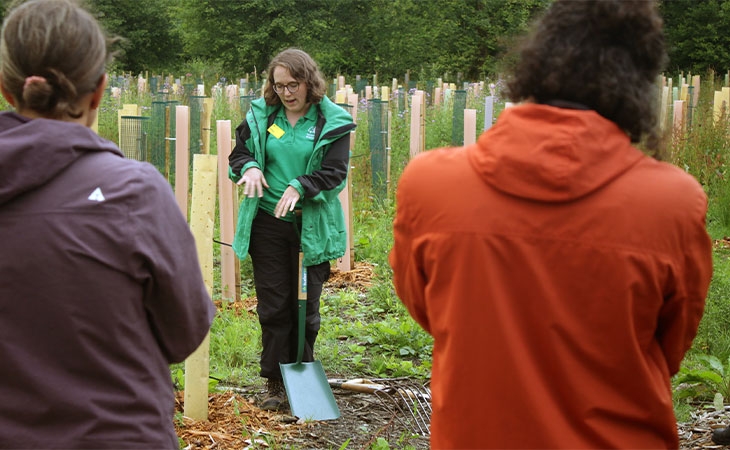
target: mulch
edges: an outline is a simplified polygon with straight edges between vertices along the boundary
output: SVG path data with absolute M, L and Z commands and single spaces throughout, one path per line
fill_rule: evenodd
M 279 439 L 292 433 L 298 427 L 307 426 L 284 422 L 280 414 L 261 410 L 243 395 L 234 392 L 213 393 L 209 396 L 208 421 L 199 421 L 183 416 L 175 421 L 175 426 L 178 437 L 185 442 L 185 449 L 191 450 L 196 449 L 206 450 L 219 449 L 244 449 L 254 446 L 266 445 L 266 437 L 274 435 Z M 178 392 L 176 402 L 176 412 L 183 413 L 183 392 Z

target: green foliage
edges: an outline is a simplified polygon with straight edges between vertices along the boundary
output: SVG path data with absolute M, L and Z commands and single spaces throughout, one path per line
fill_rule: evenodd
M 98 117 L 98 126 L 97 126 L 99 135 L 113 142 L 119 142 L 118 117 L 118 112 L 122 106 L 120 101 L 111 97 L 109 87 L 102 98 L 101 104 L 97 111 Z
M 173 27 L 174 19 L 170 16 L 171 5 L 175 4 L 175 0 L 156 0 L 152 1 L 124 0 L 91 0 L 89 4 L 109 34 L 123 38 L 116 49 L 120 52 L 117 63 L 119 67 L 137 74 L 147 70 L 169 70 L 175 67 L 181 55 L 180 37 L 177 29 Z
M 196 84 L 204 84 L 206 88 L 204 93 L 197 93 L 200 95 L 211 96 L 211 89 L 213 85 L 220 83 L 222 79 L 229 79 L 224 76 L 225 72 L 221 63 L 217 60 L 209 60 L 195 57 L 188 61 L 185 66 L 186 73 L 190 75 L 186 81 Z M 237 84 L 237 80 L 231 79 L 229 83 Z M 216 116 L 219 117 L 231 117 L 229 116 Z
M 363 261 L 367 261 L 375 265 L 377 270 L 385 269 L 388 265 L 387 257 L 392 245 L 392 232 L 387 228 L 392 225 L 394 214 L 394 205 L 390 202 L 386 201 L 386 203 L 378 209 L 371 210 L 358 208 L 353 208 L 354 222 L 353 228 L 355 231 L 355 256 L 357 260 Z M 372 198 L 362 199 L 371 205 L 373 201 Z M 377 208 L 377 203 L 373 207 Z
M 730 34 L 726 32 L 730 27 L 730 0 L 662 0 L 660 4 L 662 14 L 664 18 L 671 68 L 689 70 L 696 72 L 705 71 L 712 68 L 719 70 L 724 70 L 730 67 Z
M 183 47 L 188 58 L 197 58 L 207 61 L 217 61 L 231 73 L 242 74 L 254 71 L 260 72 L 265 69 L 269 59 L 278 51 L 289 45 L 301 45 L 297 34 L 299 30 L 308 30 L 306 19 L 312 9 L 292 0 L 284 0 L 276 2 L 265 0 L 253 0 L 245 2 L 233 2 L 186 0 L 181 0 L 174 9 L 176 14 L 183 38 Z
M 185 382 L 184 363 L 179 363 L 171 366 L 171 376 L 173 384 L 175 390 L 184 390 L 185 386 Z M 218 384 L 220 380 L 214 377 L 210 377 L 208 381 L 208 392 L 215 392 L 217 388 Z
M 14 108 L 7 102 L 3 96 L 0 96 L 0 111 L 11 110 Z
M 693 360 L 695 368 L 682 367 L 675 380 L 678 385 L 678 388 L 675 394 L 675 399 L 679 400 L 690 397 L 690 398 L 708 401 L 712 401 L 717 410 L 723 410 L 723 400 L 730 398 L 730 358 L 728 358 L 724 364 L 717 357 L 710 355 L 699 355 Z
M 239 315 L 231 309 L 224 309 L 219 311 L 214 320 L 210 335 L 210 375 L 228 384 L 239 385 L 252 385 L 260 382 L 258 374 L 259 369 L 258 364 L 260 348 L 261 335 L 257 317 L 253 315 L 243 314 Z
M 391 288 L 386 295 L 390 298 L 384 304 L 383 300 L 375 300 L 371 294 L 365 295 L 351 291 L 343 291 L 323 298 L 321 309 L 323 321 L 318 344 L 318 357 L 330 371 L 347 376 L 399 377 L 404 376 L 426 379 L 430 377 L 430 361 L 433 343 L 432 338 L 413 321 L 395 295 Z M 389 280 L 375 281 L 373 290 L 383 289 L 381 286 L 390 284 Z
M 532 19 L 550 4 L 552 0 L 483 0 L 472 2 L 452 0 L 282 0 L 275 2 L 264 0 L 230 1 L 210 0 L 86 0 L 107 30 L 125 39 L 118 48 L 123 51 L 115 68 L 137 74 L 146 70 L 181 71 L 187 62 L 196 59 L 219 63 L 228 77 L 233 78 L 252 72 L 262 72 L 275 52 L 289 46 L 298 46 L 311 53 L 326 73 L 363 74 L 380 74 L 383 80 L 404 75 L 409 69 L 412 74 L 429 73 L 432 78 L 447 73 L 452 74 L 447 81 L 472 80 L 497 72 L 502 58 L 515 37 L 523 33 Z M 730 0 L 660 0 L 661 11 L 664 17 L 671 67 L 703 71 L 712 68 L 724 70 L 730 67 L 730 35 L 726 31 L 730 26 Z M 0 2 L 0 20 L 4 15 L 9 1 Z
M 390 450 L 390 446 L 387 440 L 381 437 L 378 437 L 376 441 L 370 448 L 372 450 Z
M 383 80 L 402 76 L 408 71 L 419 73 L 424 69 L 441 74 L 451 72 L 453 82 L 470 79 L 494 72 L 498 60 L 513 36 L 523 32 L 530 19 L 546 7 L 551 0 L 487 0 L 467 3 L 455 0 L 397 0 L 282 0 L 275 2 L 267 0 L 250 0 L 243 2 L 211 0 L 88 0 L 108 30 L 126 39 L 121 48 L 125 51 L 118 61 L 120 69 L 137 73 L 144 70 L 176 70 L 195 59 L 219 64 L 231 79 L 252 72 L 262 72 L 274 54 L 286 47 L 295 46 L 308 51 L 319 63 L 325 73 L 364 74 L 370 75 L 379 72 Z
M 720 359 L 725 360 L 730 357 L 730 303 L 728 299 L 730 295 L 730 252 L 726 249 L 717 249 L 714 253 L 713 263 L 714 267 L 714 272 L 706 302 L 705 310 L 693 347 L 693 354 L 707 354 L 714 355 Z
M 493 0 L 473 3 L 472 8 L 465 8 L 462 2 L 443 2 L 432 13 L 438 25 L 432 45 L 441 42 L 444 51 L 438 55 L 437 64 L 445 70 L 457 74 L 466 69 L 463 75 L 466 79 L 476 79 L 481 76 L 495 73 L 500 59 L 513 44 L 512 39 L 526 30 L 530 21 L 551 2 L 543 0 Z M 456 82 L 460 81 L 458 75 Z

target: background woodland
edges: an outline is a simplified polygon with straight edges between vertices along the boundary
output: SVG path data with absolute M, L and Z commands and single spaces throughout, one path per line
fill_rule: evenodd
M 378 75 L 383 80 L 402 77 L 407 71 L 413 81 L 443 77 L 446 82 L 472 81 L 495 76 L 511 59 L 505 52 L 536 16 L 550 4 L 551 0 L 134 0 L 81 0 L 95 13 L 111 35 L 124 38 L 115 47 L 119 55 L 110 72 L 127 72 L 135 75 L 146 71 L 159 74 L 193 72 L 197 75 L 214 74 L 231 79 L 262 72 L 273 55 L 285 47 L 298 46 L 313 55 L 326 75 L 342 74 L 349 77 Z M 670 56 L 668 71 L 688 71 L 702 74 L 711 68 L 721 73 L 730 67 L 730 0 L 659 0 L 665 23 Z M 0 0 L 0 18 L 16 0 Z

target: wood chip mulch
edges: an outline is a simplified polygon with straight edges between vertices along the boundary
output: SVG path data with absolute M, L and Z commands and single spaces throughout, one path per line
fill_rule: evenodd
M 371 287 L 374 276 L 374 266 L 365 262 L 356 262 L 354 268 L 348 271 L 342 271 L 335 267 L 332 268 L 330 277 L 325 284 L 325 288 L 336 290 L 353 290 L 364 293 Z M 220 310 L 229 310 L 234 312 L 238 316 L 246 314 L 251 315 L 255 313 L 258 299 L 254 296 L 231 302 L 218 300 L 214 301 L 216 307 Z
M 711 441 L 712 431 L 717 428 L 721 428 L 730 425 L 730 406 L 728 406 L 722 411 L 717 411 L 713 409 L 699 409 L 691 414 L 691 420 L 684 423 L 678 423 L 678 431 L 680 442 L 679 448 L 683 450 L 696 449 L 724 449 L 729 447 L 715 444 Z
M 208 413 L 208 421 L 200 421 L 183 416 L 183 392 L 176 392 L 176 412 L 175 427 L 177 435 L 185 444 L 183 448 L 187 450 L 211 450 L 259 448 L 267 447 L 271 441 L 277 442 L 288 439 L 294 439 L 305 429 L 311 425 L 307 423 L 297 423 L 296 418 L 279 413 L 261 410 L 243 395 L 232 391 L 209 394 Z
M 353 268 L 348 271 L 341 271 L 335 267 L 332 268 L 330 277 L 324 286 L 331 288 L 355 290 L 361 292 L 365 292 L 371 287 L 373 278 L 375 277 L 373 265 L 365 262 L 356 262 Z
M 713 244 L 715 248 L 722 248 L 726 249 L 730 248 L 730 237 L 725 236 L 724 238 L 713 240 Z

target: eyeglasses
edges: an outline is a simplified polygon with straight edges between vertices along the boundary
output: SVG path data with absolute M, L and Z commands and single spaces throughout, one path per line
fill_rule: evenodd
M 284 92 L 284 88 L 289 91 L 290 94 L 294 94 L 298 91 L 300 84 L 299 82 L 293 82 L 286 84 L 287 85 L 277 83 L 273 85 L 273 89 L 275 93 L 279 94 L 283 94 Z

